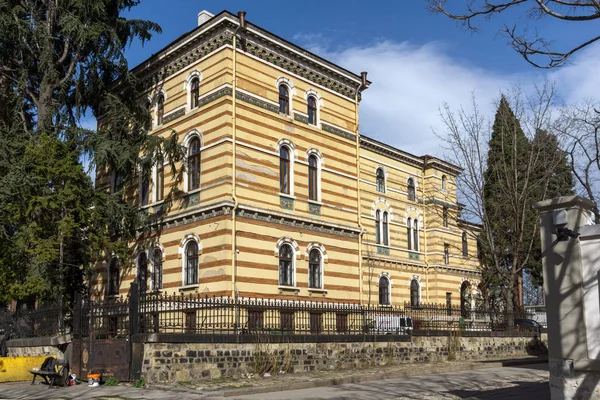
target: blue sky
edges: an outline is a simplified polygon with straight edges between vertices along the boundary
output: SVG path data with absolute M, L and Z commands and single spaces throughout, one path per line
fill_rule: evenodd
M 453 109 L 469 105 L 473 93 L 485 114 L 493 118 L 494 102 L 500 93 L 518 85 L 529 91 L 533 83 L 541 83 L 546 78 L 556 82 L 562 102 L 569 103 L 594 95 L 600 84 L 600 78 L 595 78 L 600 55 L 600 47 L 592 47 L 573 59 L 571 64 L 559 70 L 544 71 L 533 68 L 512 50 L 498 30 L 506 23 L 519 22 L 521 26 L 554 39 L 556 46 L 567 47 L 593 36 L 595 24 L 554 21 L 550 19 L 528 20 L 525 7 L 492 20 L 481 19 L 477 22 L 482 31 L 476 34 L 469 32 L 444 16 L 429 13 L 424 0 L 363 2 L 356 0 L 287 2 L 267 0 L 243 1 L 143 0 L 141 5 L 131 10 L 127 17 L 153 20 L 161 25 L 163 32 L 144 45 L 134 44 L 127 52 L 130 67 L 134 66 L 196 26 L 198 12 L 204 9 L 216 14 L 225 8 L 235 14 L 239 10 L 245 10 L 249 21 L 357 73 L 365 69 L 374 85 L 363 95 L 361 106 L 361 132 L 418 155 L 427 153 L 441 156 L 438 141 L 432 131 L 443 131 L 437 108 L 446 101 Z M 459 9 L 465 0 L 451 0 L 451 4 Z

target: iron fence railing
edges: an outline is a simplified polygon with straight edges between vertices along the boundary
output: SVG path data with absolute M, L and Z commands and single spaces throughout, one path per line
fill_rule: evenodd
M 0 335 L 8 335 L 12 338 L 24 338 L 50 336 L 60 335 L 66 333 L 69 322 L 70 316 L 62 311 L 60 307 L 46 307 L 33 310 L 21 309 L 14 311 L 4 310 L 0 311 Z

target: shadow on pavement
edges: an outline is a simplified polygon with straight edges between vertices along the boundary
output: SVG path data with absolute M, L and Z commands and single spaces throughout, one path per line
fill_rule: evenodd
M 539 382 L 535 383 L 529 382 L 518 382 L 512 382 L 514 386 L 500 389 L 482 390 L 450 390 L 448 393 L 464 399 L 493 400 L 499 400 L 508 399 L 513 400 L 550 399 L 550 391 L 548 382 Z

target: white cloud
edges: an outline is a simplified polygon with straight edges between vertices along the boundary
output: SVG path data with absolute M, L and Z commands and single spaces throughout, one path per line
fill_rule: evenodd
M 506 91 L 519 84 L 527 93 L 535 82 L 542 83 L 545 75 L 551 80 L 555 80 L 561 97 L 569 102 L 591 95 L 600 87 L 600 75 L 595 74 L 595 68 L 600 60 L 600 47 L 591 49 L 575 59 L 573 64 L 556 71 L 545 71 L 532 68 L 527 73 L 511 74 L 480 68 L 471 63 L 453 58 L 448 47 L 441 43 L 431 43 L 421 46 L 415 46 L 405 42 L 399 43 L 385 40 L 368 47 L 351 47 L 335 51 L 327 49 L 327 43 L 320 42 L 318 36 L 305 38 L 310 50 L 353 72 L 368 71 L 368 78 L 374 83 L 364 92 L 360 106 L 361 133 L 416 155 L 430 154 L 441 157 L 442 151 L 437 138 L 432 131 L 443 132 L 444 128 L 440 119 L 438 109 L 445 101 L 455 110 L 462 106 L 469 110 L 473 93 L 476 97 L 480 108 L 491 120 L 495 112 L 494 101 L 498 99 L 501 91 Z

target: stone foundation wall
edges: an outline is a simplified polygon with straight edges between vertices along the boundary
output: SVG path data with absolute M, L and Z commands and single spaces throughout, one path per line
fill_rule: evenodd
M 162 343 L 145 343 L 141 373 L 144 380 L 149 383 L 188 381 L 255 374 L 362 368 L 400 363 L 422 363 L 449 360 L 479 360 L 505 358 L 517 358 L 544 353 L 547 337 L 542 333 L 541 341 L 530 337 L 434 337 L 416 336 L 412 338 L 412 342 L 365 342 L 343 343 L 272 343 L 262 342 L 251 344 Z
M 70 360 L 72 346 L 71 343 L 71 337 L 67 335 L 65 336 L 48 337 L 24 339 L 10 339 L 7 343 L 8 356 L 55 356 L 59 359 L 65 359 Z

